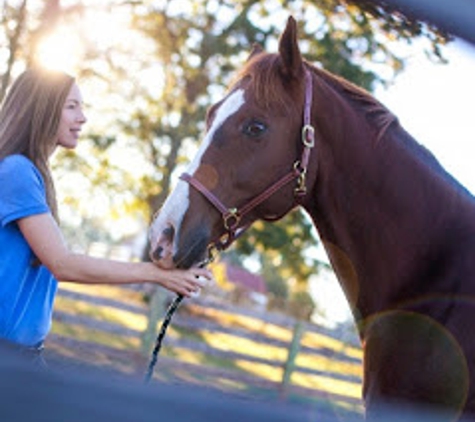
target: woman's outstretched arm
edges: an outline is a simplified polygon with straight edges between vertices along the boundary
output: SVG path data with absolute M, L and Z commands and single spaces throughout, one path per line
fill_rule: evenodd
M 49 269 L 58 281 L 96 284 L 101 283 L 110 284 L 141 283 L 145 282 L 156 283 L 169 290 L 187 297 L 199 291 L 212 277 L 210 270 L 199 268 L 167 270 L 162 269 L 149 262 L 125 262 L 93 257 L 83 254 L 74 253 L 70 251 L 56 222 L 50 213 L 31 216 L 18 220 L 18 225 L 23 235 L 32 249 L 39 261 Z

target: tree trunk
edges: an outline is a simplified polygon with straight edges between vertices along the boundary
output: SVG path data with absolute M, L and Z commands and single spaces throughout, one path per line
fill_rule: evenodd
M 5 95 L 11 79 L 11 73 L 16 59 L 17 53 L 20 48 L 19 40 L 24 28 L 27 14 L 26 8 L 28 0 L 23 0 L 18 10 L 16 18 L 16 24 L 14 29 L 11 34 L 7 35 L 9 47 L 9 51 L 6 70 L 1 79 L 0 94 L 0 104 L 5 96 Z M 5 27 L 7 26 L 7 22 L 2 22 Z M 4 9 L 6 9 L 6 5 L 4 5 Z

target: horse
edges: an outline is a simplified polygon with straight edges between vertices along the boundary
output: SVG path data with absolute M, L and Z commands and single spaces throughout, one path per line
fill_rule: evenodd
M 403 415 L 408 410 L 433 409 L 443 422 L 471 418 L 475 410 L 475 340 L 470 323 L 475 317 L 475 202 L 473 196 L 443 168 L 436 158 L 407 132 L 394 114 L 365 90 L 307 61 L 299 51 L 297 21 L 290 16 L 274 54 L 255 45 L 223 98 L 209 109 L 206 116 L 206 131 L 198 152 L 150 225 L 151 253 L 152 260 L 164 268 L 187 268 L 205 261 L 211 248 L 224 249 L 257 220 L 277 220 L 300 206 L 311 218 L 352 311 L 363 349 L 363 395 L 367 420 L 390 421 L 388 409 L 395 409 Z

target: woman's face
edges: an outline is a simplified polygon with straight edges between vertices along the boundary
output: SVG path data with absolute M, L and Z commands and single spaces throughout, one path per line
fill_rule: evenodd
M 77 145 L 78 140 L 82 126 L 86 122 L 86 118 L 83 112 L 83 102 L 80 90 L 75 83 L 72 86 L 64 104 L 58 131 L 58 138 L 57 145 L 70 149 L 74 149 Z

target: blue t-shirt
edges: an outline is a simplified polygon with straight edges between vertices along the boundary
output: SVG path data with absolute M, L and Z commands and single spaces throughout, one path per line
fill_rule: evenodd
M 23 345 L 32 346 L 44 340 L 51 327 L 52 312 L 54 299 L 57 287 L 57 281 L 46 267 L 35 262 L 34 254 L 22 234 L 17 224 L 17 220 L 28 216 L 50 212 L 47 202 L 44 181 L 39 171 L 29 159 L 21 155 L 11 155 L 0 161 L 0 337 Z

